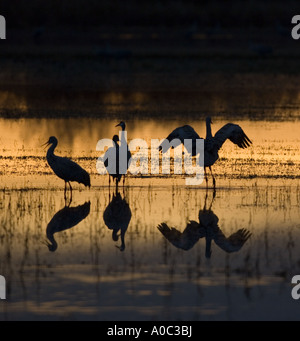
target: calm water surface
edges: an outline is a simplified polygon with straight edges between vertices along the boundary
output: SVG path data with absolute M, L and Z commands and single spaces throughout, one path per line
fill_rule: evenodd
M 300 124 L 297 120 L 289 121 L 235 120 L 253 141 L 253 147 L 241 151 L 229 142 L 225 143 L 220 153 L 220 159 L 213 168 L 217 183 L 216 192 L 204 185 L 193 187 L 185 186 L 185 175 L 140 177 L 129 175 L 124 188 L 120 187 L 118 192 L 108 186 L 108 177 L 96 173 L 96 162 L 101 153 L 95 150 L 99 138 L 110 138 L 119 131 L 114 127 L 119 121 L 99 119 L 28 119 L 12 120 L 0 119 L 0 273 L 5 276 L 7 284 L 7 299 L 0 302 L 0 320 L 82 319 L 105 320 L 272 320 L 297 319 L 298 303 L 291 298 L 291 277 L 300 273 L 300 207 L 299 158 L 300 140 L 298 134 Z M 89 171 L 93 183 L 90 190 L 74 184 L 73 199 L 69 206 L 64 202 L 63 182 L 54 176 L 45 159 L 46 151 L 41 146 L 51 135 L 56 135 L 59 141 L 56 154 L 71 157 Z M 186 121 L 179 120 L 132 120 L 127 122 L 128 139 L 137 138 L 163 138 L 174 128 L 185 123 L 190 123 L 201 136 L 206 136 L 203 120 Z M 228 120 L 216 119 L 211 129 L 215 132 Z M 239 242 L 231 242 L 238 234 Z

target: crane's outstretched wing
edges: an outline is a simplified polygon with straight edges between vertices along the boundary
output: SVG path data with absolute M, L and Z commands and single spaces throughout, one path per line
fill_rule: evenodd
M 239 229 L 239 230 L 231 235 L 227 238 L 225 236 L 221 230 L 219 230 L 217 234 L 214 237 L 214 242 L 222 249 L 226 252 L 230 253 L 239 251 L 249 238 L 250 238 L 251 234 L 247 229 Z
M 183 232 L 178 231 L 176 228 L 171 228 L 165 223 L 158 225 L 158 229 L 164 236 L 168 241 L 176 247 L 187 251 L 193 247 L 197 242 L 200 238 L 204 237 L 204 233 L 199 225 L 196 221 L 190 221 Z
M 215 148 L 218 150 L 222 147 L 223 143 L 228 139 L 232 142 L 237 145 L 241 148 L 245 148 L 249 147 L 252 143 L 240 126 L 236 124 L 228 123 L 218 130 L 214 136 L 213 142 Z
M 193 140 L 200 139 L 200 137 L 192 127 L 188 125 L 184 125 L 184 126 L 174 129 L 160 145 L 158 150 L 162 150 L 163 153 L 167 152 L 170 147 L 170 142 L 173 140 L 177 140 L 177 143 L 171 144 L 174 148 L 180 145 L 180 143 L 184 143 L 184 139 L 189 139 Z

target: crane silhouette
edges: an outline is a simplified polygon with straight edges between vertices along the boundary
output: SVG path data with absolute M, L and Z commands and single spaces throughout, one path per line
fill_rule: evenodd
M 125 135 L 126 125 L 124 121 L 121 121 L 120 123 L 116 125 L 116 127 L 120 126 L 122 128 L 121 137 L 121 147 L 123 152 L 123 150 L 127 153 L 127 160 L 126 158 L 127 166 L 127 171 L 130 165 L 131 160 L 131 156 L 132 156 L 130 151 L 129 150 L 126 137 Z M 126 173 L 124 174 L 123 175 L 123 187 L 125 183 L 125 181 Z M 125 151 L 125 147 L 126 147 L 126 151 Z
M 77 225 L 89 215 L 90 211 L 90 202 L 87 202 L 82 205 L 77 206 L 73 207 L 66 206 L 55 214 L 48 224 L 46 230 L 46 235 L 48 240 L 46 244 L 50 252 L 55 252 L 58 246 L 56 241 L 54 237 L 54 234 L 71 228 Z
M 119 139 L 118 135 L 114 135 L 112 139 L 113 143 L 113 146 L 109 148 L 106 152 L 104 156 L 104 164 L 109 174 L 109 186 L 110 188 L 111 178 L 115 181 L 116 181 L 116 187 L 118 187 L 118 185 L 121 179 L 122 175 L 119 170 L 119 150 L 120 148 L 118 142 L 119 144 Z M 115 162 L 115 166 L 110 163 L 109 159 L 112 163 Z
M 54 151 L 58 143 L 57 137 L 51 136 L 47 142 L 43 145 L 50 146 L 46 155 L 47 161 L 49 165 L 53 171 L 57 176 L 65 181 L 64 196 L 66 201 L 67 184 L 68 182 L 71 194 L 72 199 L 72 187 L 70 182 L 77 182 L 86 186 L 90 187 L 91 185 L 90 180 L 90 176 L 83 168 L 73 161 L 65 157 L 61 157 L 54 154 Z
M 213 179 L 213 186 L 215 189 L 216 183 L 215 178 L 212 172 L 212 167 L 219 158 L 219 151 L 227 139 L 236 145 L 241 148 L 248 148 L 252 143 L 243 130 L 238 124 L 228 123 L 218 130 L 214 136 L 212 135 L 211 128 L 212 121 L 210 117 L 206 117 L 206 137 L 204 141 L 204 168 L 206 183 L 208 186 L 208 179 L 206 171 L 206 168 L 209 168 Z M 196 140 L 201 139 L 201 138 L 192 127 L 188 125 L 184 125 L 173 130 L 161 144 L 160 143 L 159 150 L 163 153 L 167 152 L 170 147 L 170 142 L 173 140 L 178 143 L 173 143 L 173 149 L 188 139 L 192 141 L 192 156 L 197 156 L 196 144 Z
M 120 140 L 118 135 L 114 135 L 112 139 L 113 143 L 113 146 L 109 148 L 106 152 L 104 156 L 104 164 L 109 174 L 109 187 L 111 182 L 111 177 L 116 183 L 116 187 L 117 187 L 123 176 L 123 187 L 125 183 L 125 175 L 126 175 L 124 167 L 121 170 L 120 163 L 120 153 L 126 152 L 126 172 L 129 167 L 131 159 L 131 152 L 129 151 L 125 135 L 125 130 L 126 124 L 122 121 L 115 127 L 121 126 L 122 130 L 121 135 L 121 140 Z M 110 163 L 109 161 L 110 159 L 115 166 Z M 119 144 L 121 142 L 121 144 L 121 148 Z
M 132 215 L 131 210 L 129 204 L 123 194 L 123 198 L 117 188 L 116 189 L 112 199 L 110 201 L 103 214 L 103 219 L 106 225 L 112 232 L 112 239 L 117 242 L 120 236 L 121 238 L 121 246 L 118 246 L 121 252 L 125 250 L 125 234 L 128 228 Z
M 227 238 L 218 225 L 219 220 L 216 214 L 211 209 L 214 197 L 209 208 L 207 210 L 206 205 L 207 195 L 206 195 L 204 208 L 199 211 L 199 223 L 192 220 L 188 222 L 183 232 L 180 231 L 173 227 L 170 228 L 166 223 L 159 224 L 157 228 L 171 244 L 180 249 L 187 251 L 194 247 L 194 246 L 201 238 L 205 238 L 206 242 L 205 253 L 206 258 L 210 258 L 212 253 L 211 248 L 212 241 L 214 241 L 217 246 L 227 253 L 238 252 L 250 237 L 251 233 L 246 229 L 243 228 L 236 231 Z

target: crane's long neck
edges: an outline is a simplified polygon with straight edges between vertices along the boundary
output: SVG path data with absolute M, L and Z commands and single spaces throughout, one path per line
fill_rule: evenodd
M 57 142 L 54 142 L 49 148 L 47 152 L 47 161 L 49 158 L 53 158 L 54 156 L 54 151 L 57 145 Z
M 120 131 L 120 136 L 121 146 L 125 147 L 124 146 L 126 145 L 127 147 L 127 131 L 126 131 L 122 129 L 121 133 Z
M 211 124 L 210 120 L 206 120 L 206 139 L 212 138 L 211 125 Z

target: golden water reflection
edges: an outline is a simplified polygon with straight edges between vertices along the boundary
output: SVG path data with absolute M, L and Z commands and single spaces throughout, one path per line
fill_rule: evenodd
M 48 226 L 58 216 L 65 204 L 62 190 L 9 190 L 0 192 L 1 198 L 0 220 L 1 224 L 0 253 L 0 268 L 8 282 L 8 301 L 1 303 L 0 319 L 15 319 L 19 317 L 27 319 L 107 319 L 113 316 L 117 319 L 128 319 L 127 313 L 131 312 L 129 319 L 227 319 L 251 319 L 252 314 L 263 319 L 269 313 L 280 318 L 283 307 L 287 318 L 293 318 L 294 308 L 290 298 L 290 277 L 299 272 L 300 256 L 299 252 L 300 232 L 299 188 L 291 186 L 275 186 L 261 187 L 257 186 L 231 189 L 225 188 L 218 189 L 211 208 L 224 235 L 228 237 L 240 229 L 247 229 L 252 235 L 238 251 L 229 253 L 212 240 L 210 259 L 206 257 L 206 240 L 201 238 L 188 250 L 179 249 L 166 240 L 157 227 L 163 222 L 182 232 L 189 221 L 197 221 L 206 201 L 212 202 L 213 194 L 211 190 L 177 187 L 131 187 L 120 191 L 120 198 L 124 199 L 132 217 L 124 215 L 126 248 L 120 253 L 121 241 L 112 239 L 112 231 L 107 224 L 105 213 L 113 198 L 107 187 L 82 192 L 75 190 L 70 208 L 89 206 L 89 213 L 85 212 L 83 219 L 75 219 L 77 224 L 63 230 L 63 223 L 71 219 L 70 210 L 61 220 L 61 230 L 54 234 L 58 248 L 52 253 L 46 244 Z

